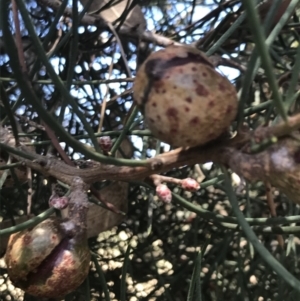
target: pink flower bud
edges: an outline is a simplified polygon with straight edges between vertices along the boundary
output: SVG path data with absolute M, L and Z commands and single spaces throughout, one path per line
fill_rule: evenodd
M 61 210 L 67 207 L 69 202 L 69 201 L 68 197 L 62 196 L 64 197 L 60 197 L 56 195 L 52 195 L 49 200 L 49 205 L 50 207 L 54 207 L 56 209 Z
M 186 178 L 181 181 L 181 187 L 186 190 L 189 191 L 193 192 L 199 190 L 200 186 L 198 182 L 195 180 L 191 178 Z
M 172 199 L 172 194 L 170 190 L 167 186 L 163 184 L 159 184 L 156 188 L 156 194 L 159 198 L 159 199 L 165 203 L 170 203 Z
M 112 147 L 112 141 L 110 137 L 108 136 L 104 136 L 99 138 L 99 144 L 102 150 L 106 153 L 110 151 Z

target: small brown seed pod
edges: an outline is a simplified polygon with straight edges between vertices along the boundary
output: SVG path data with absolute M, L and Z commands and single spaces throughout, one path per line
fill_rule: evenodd
M 228 127 L 236 116 L 238 102 L 235 88 L 229 81 L 215 70 L 214 67 L 207 57 L 201 51 L 189 46 L 170 46 L 152 54 L 148 58 L 142 65 L 137 73 L 133 89 L 133 94 L 134 98 L 144 115 L 145 120 L 154 136 L 165 142 L 175 146 L 191 146 L 202 145 L 219 137 Z

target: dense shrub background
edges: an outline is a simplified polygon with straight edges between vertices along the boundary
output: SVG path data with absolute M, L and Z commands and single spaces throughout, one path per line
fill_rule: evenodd
M 54 19 L 58 11 L 52 1 L 39 1 L 25 0 L 28 15 L 56 73 L 75 101 L 82 116 L 81 117 L 53 80 L 42 63 L 36 63 L 37 55 L 32 38 L 20 15 L 20 30 L 27 68 L 27 75 L 45 110 L 54 115 L 68 132 L 75 137 L 86 135 L 79 141 L 90 144 L 82 117 L 96 134 L 102 119 L 102 133 L 109 135 L 115 142 L 126 123 L 131 112 L 132 100 L 132 80 L 140 63 L 152 52 L 173 42 L 193 44 L 203 51 L 211 55 L 220 72 L 229 77 L 239 91 L 249 83 L 249 89 L 239 110 L 238 121 L 252 129 L 269 124 L 279 115 L 273 103 L 273 96 L 263 69 L 259 67 L 250 82 L 244 83 L 246 70 L 254 64 L 249 61 L 255 45 L 248 23 L 244 21 L 238 26 L 234 23 L 245 11 L 239 0 L 217 1 L 202 0 L 178 1 L 135 1 L 141 8 L 146 21 L 148 32 L 141 30 L 140 35 L 134 29 L 129 32 L 115 25 L 118 36 L 117 40 L 111 29 L 101 23 L 97 27 L 85 20 L 72 19 L 72 15 L 62 14 L 60 18 Z M 109 292 L 110 300 L 162 300 L 175 301 L 187 300 L 190 285 L 198 253 L 206 246 L 205 254 L 202 254 L 200 272 L 201 286 L 191 300 L 247 300 L 251 301 L 298 300 L 296 292 L 264 262 L 237 225 L 213 221 L 205 214 L 199 215 L 174 202 L 167 204 L 160 202 L 155 195 L 155 188 L 148 183 L 130 182 L 128 193 L 128 214 L 120 225 L 89 240 L 91 249 L 97 256 L 98 267 L 93 261 L 88 280 L 65 300 L 108 300 L 99 270 L 101 266 Z M 42 118 L 22 91 L 14 72 L 5 46 L 6 42 L 1 32 L 0 82 L 7 100 L 17 122 L 19 133 L 26 133 L 35 153 L 59 155 L 49 141 Z M 167 176 L 183 179 L 189 177 L 200 179 L 199 169 L 205 176 L 201 189 L 195 193 L 186 192 L 174 184 L 169 185 L 173 192 L 190 202 L 216 214 L 234 216 L 224 188 L 224 178 L 220 166 L 208 163 L 174 169 L 167 172 Z M 282 96 L 287 93 L 299 43 L 299 9 L 296 9 L 270 47 L 273 70 Z M 12 221 L 26 215 L 28 186 L 25 171 L 11 168 L 9 173 L 1 169 L 0 214 L 1 220 Z M 297 234 L 283 233 L 284 248 L 279 245 L 280 238 L 266 225 L 252 226 L 260 241 L 285 268 L 299 278 L 299 241 Z M 233 175 L 234 190 L 245 216 L 257 218 L 270 216 L 264 183 L 245 184 Z M 159 142 L 145 131 L 142 115 L 138 113 L 135 118 L 128 134 L 134 149 L 132 160 L 152 157 L 156 154 L 168 151 L 169 147 Z M 47 209 L 51 190 L 40 173 L 33 172 L 32 186 L 33 190 L 31 212 L 36 215 Z M 34 300 L 11 285 L 4 263 L 1 258 L 0 300 Z M 274 189 L 274 203 L 278 216 L 297 216 L 300 208 Z M 61 140 L 61 144 L 66 154 L 73 160 L 87 160 L 81 152 L 69 146 L 67 141 Z M 1 126 L 12 126 L 7 109 L 2 102 L 0 109 Z M 267 22 L 266 35 L 281 20 Z M 10 10 L 9 18 L 11 31 L 15 33 L 16 26 Z M 3 149 L 1 153 L 2 167 L 7 163 L 8 155 Z M 297 98 L 289 113 L 299 112 L 299 102 Z M 266 11 L 260 10 L 261 20 L 265 21 L 271 6 Z M 125 259 L 127 263 L 127 278 L 121 277 Z M 219 44 L 227 30 L 232 30 L 232 34 Z M 73 1 L 63 1 L 71 13 Z M 78 36 L 72 32 L 72 24 L 78 24 Z M 123 298 L 121 286 L 125 283 L 126 299 Z M 126 57 L 121 56 L 120 40 Z M 108 183 L 97 183 L 99 188 Z M 124 256 L 130 244 L 129 255 Z M 235 121 L 232 132 L 237 130 Z M 121 18 L 125 19 L 129 9 Z M 275 5 L 282 1 L 274 1 Z

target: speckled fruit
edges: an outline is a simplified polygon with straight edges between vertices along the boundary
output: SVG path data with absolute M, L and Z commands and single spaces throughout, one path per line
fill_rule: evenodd
M 145 120 L 153 134 L 155 136 L 161 140 L 174 146 L 191 146 L 202 145 L 219 137 L 228 127 L 236 116 L 237 108 L 237 97 L 235 88 L 228 79 L 219 74 L 206 56 L 198 50 L 189 46 L 169 46 L 150 55 L 140 68 L 137 73 L 133 88 L 134 98 L 144 115 Z
M 32 229 L 25 230 L 12 235 L 10 237 L 5 258 L 8 270 L 8 274 L 14 285 L 19 287 L 28 293 L 36 297 L 59 298 L 64 296 L 77 288 L 85 279 L 89 271 L 90 253 L 86 239 L 77 237 L 70 230 L 74 226 L 72 221 L 64 221 L 58 218 L 49 218 L 36 226 Z

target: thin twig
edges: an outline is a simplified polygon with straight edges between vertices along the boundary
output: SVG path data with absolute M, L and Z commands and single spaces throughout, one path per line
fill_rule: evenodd
M 106 88 L 105 95 L 104 95 L 101 107 L 100 118 L 98 129 L 97 133 L 101 133 L 104 121 L 106 107 L 108 95 L 109 95 L 109 86 L 110 85 L 106 84 Z M 109 79 L 111 77 L 114 63 L 114 55 L 116 50 L 114 46 L 114 49 L 112 53 L 112 60 L 109 68 L 108 75 Z
M 15 0 L 12 0 L 12 8 L 13 16 L 15 27 L 15 32 L 17 49 L 18 53 L 19 61 L 21 68 L 21 69 L 24 74 L 27 74 L 27 68 L 26 63 L 23 46 L 22 41 L 22 37 L 20 29 L 20 24 L 18 12 L 18 8 Z
M 115 205 L 111 203 L 107 200 L 102 197 L 101 192 L 96 189 L 95 187 L 91 186 L 91 188 L 90 188 L 92 193 L 104 206 L 105 207 L 109 210 L 117 214 L 126 215 L 126 214 L 118 209 Z
M 175 178 L 171 177 L 164 176 L 156 174 L 154 174 L 148 177 L 153 181 L 153 182 L 155 186 L 156 186 L 163 182 L 170 183 L 178 185 L 180 185 L 180 184 L 182 180 L 180 179 Z
M 71 166 L 75 166 L 75 165 L 71 159 L 68 156 L 62 148 L 60 144 L 58 139 L 55 134 L 45 122 L 42 122 L 44 126 L 48 136 L 52 144 L 66 164 L 70 165 Z
M 277 215 L 276 211 L 273 197 L 272 192 L 272 187 L 270 183 L 266 181 L 265 180 L 266 193 L 267 201 L 270 211 L 272 217 L 277 217 Z M 283 251 L 284 248 L 284 240 L 282 235 L 278 234 L 277 237 L 278 242 Z
M 32 196 L 33 192 L 32 185 L 32 172 L 31 168 L 27 167 L 26 169 L 27 173 L 27 180 L 28 184 L 27 195 L 27 214 L 29 218 L 31 214 L 32 200 Z

